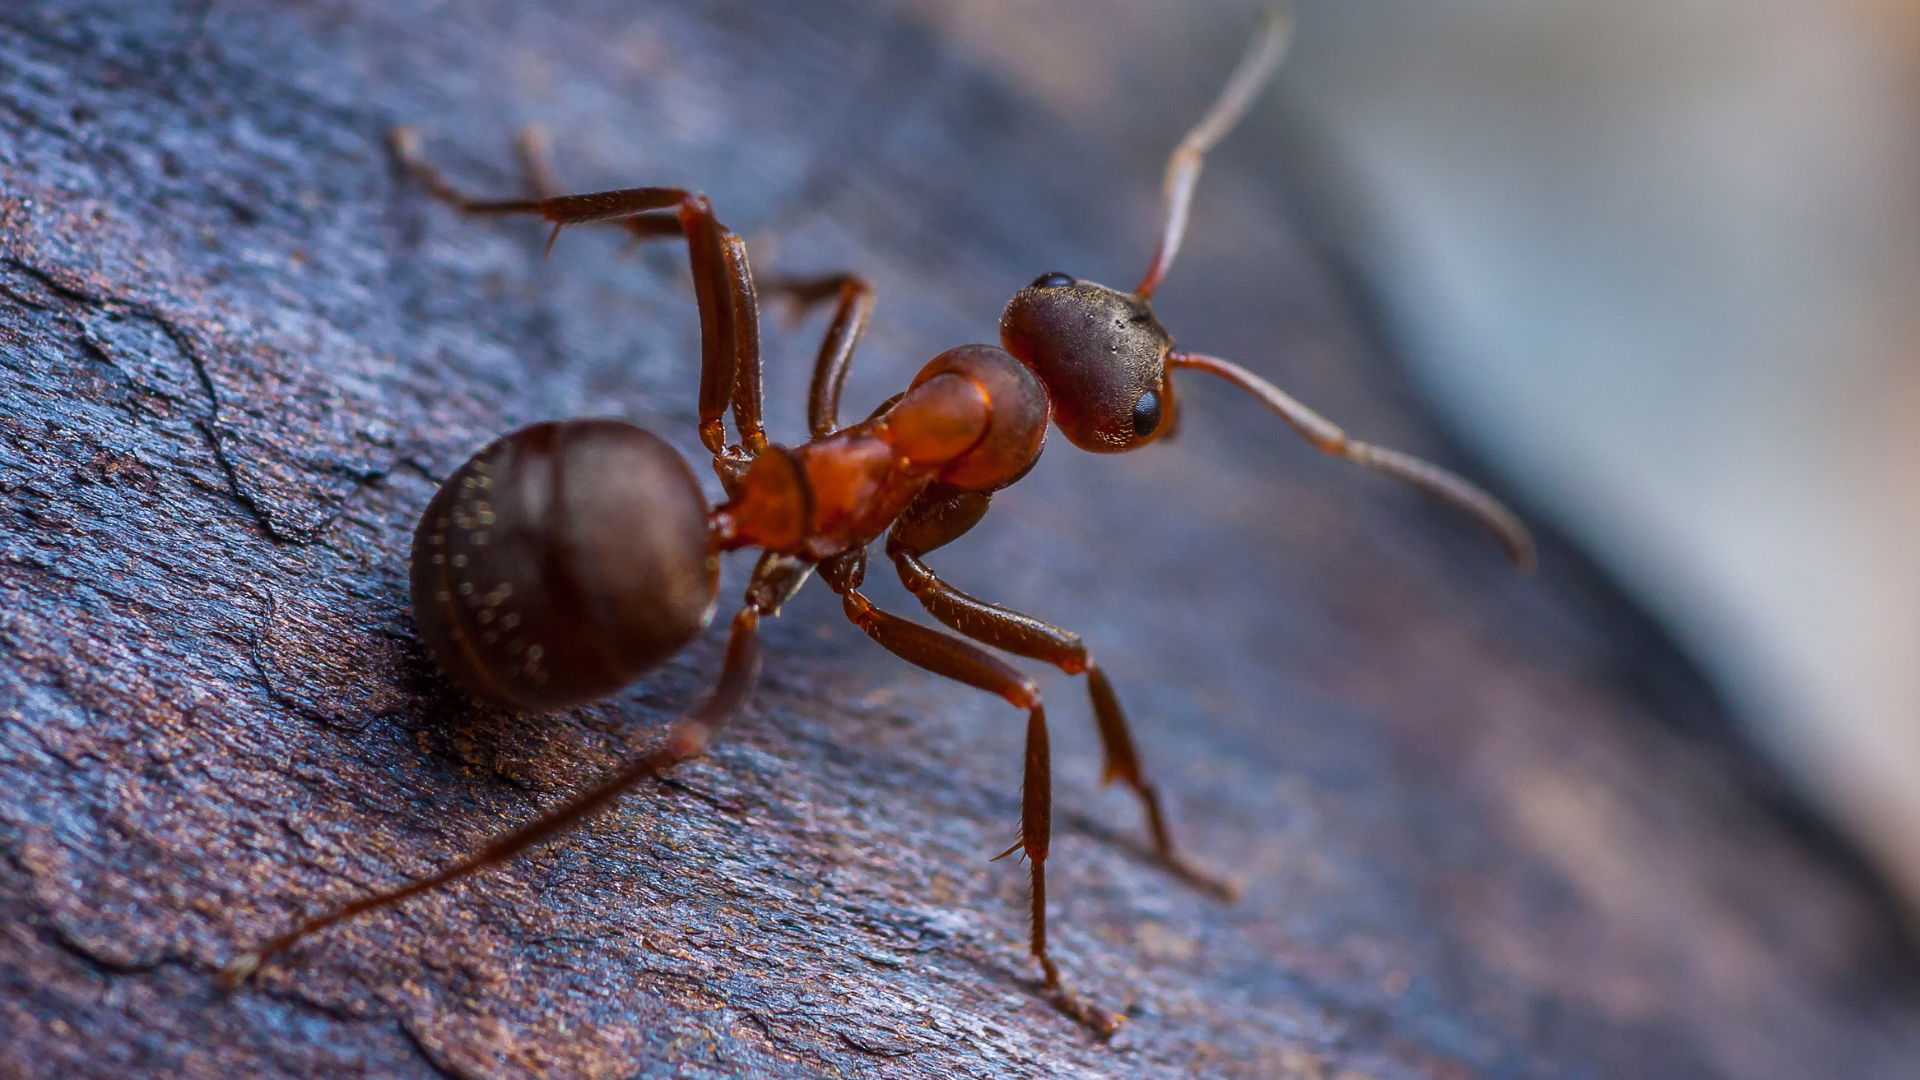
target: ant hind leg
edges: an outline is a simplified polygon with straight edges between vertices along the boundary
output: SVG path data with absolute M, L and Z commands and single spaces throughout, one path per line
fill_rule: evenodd
M 639 783 L 704 752 L 749 696 L 761 669 L 758 629 L 761 618 L 773 616 L 805 581 L 811 569 L 794 559 L 769 555 L 757 566 L 747 592 L 747 602 L 734 618 L 722 670 L 714 688 L 702 704 L 674 724 L 661 744 L 605 781 L 529 823 L 490 842 L 482 851 L 436 873 L 391 890 L 368 895 L 307 919 L 230 961 L 219 973 L 220 983 L 230 991 L 251 976 L 268 958 L 333 925 L 434 890 L 511 859 L 561 833 L 607 807 Z

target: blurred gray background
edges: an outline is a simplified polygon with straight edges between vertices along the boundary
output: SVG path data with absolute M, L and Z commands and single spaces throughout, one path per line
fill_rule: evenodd
M 1590 550 L 1696 656 L 1762 748 L 1920 904 L 1920 307 L 1914 301 L 1920 278 L 1920 3 L 1883 0 L 1300 0 L 1295 44 L 1279 84 L 1222 153 L 1267 164 L 1275 190 L 1309 188 L 1325 220 L 1303 224 L 1343 250 L 1380 304 L 1400 356 L 1461 438 L 1527 502 Z M 1136 137 L 1150 157 L 1214 87 L 1193 84 L 1154 117 L 1101 111 L 1097 104 L 1166 70 L 1197 71 L 1254 23 L 1261 5 L 1233 0 L 899 0 L 1066 116 L 1106 125 L 1105 138 Z

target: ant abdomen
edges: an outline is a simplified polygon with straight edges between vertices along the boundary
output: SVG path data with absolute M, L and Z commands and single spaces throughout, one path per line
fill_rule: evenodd
M 411 562 L 412 601 L 420 639 L 450 679 L 476 701 L 521 710 L 545 710 L 583 703 L 616 691 L 671 656 L 708 625 L 716 606 L 719 566 L 704 496 L 685 461 L 663 439 L 616 419 L 584 419 L 536 424 L 496 440 L 455 471 L 428 506 L 415 533 Z

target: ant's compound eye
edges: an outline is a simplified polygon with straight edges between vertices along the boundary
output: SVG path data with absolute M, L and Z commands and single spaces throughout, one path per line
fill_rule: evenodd
M 1132 419 L 1135 438 L 1148 438 L 1158 429 L 1162 419 L 1162 408 L 1160 399 L 1155 391 L 1147 390 L 1134 403 Z
M 1053 288 L 1071 285 L 1075 283 L 1075 279 L 1068 275 L 1057 272 L 1051 272 L 1041 276 L 1033 281 L 1029 287 L 1041 289 Z

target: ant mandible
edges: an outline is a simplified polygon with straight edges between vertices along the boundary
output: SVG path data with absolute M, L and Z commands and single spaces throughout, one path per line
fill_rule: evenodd
M 437 888 L 513 857 L 603 809 L 639 782 L 703 752 L 748 696 L 760 667 L 757 629 L 817 570 L 855 625 L 906 662 L 998 695 L 1028 715 L 1018 843 L 1031 866 L 1031 947 L 1053 1004 L 1103 1036 L 1118 1028 L 1120 1018 L 1064 988 L 1047 946 L 1045 905 L 1051 790 L 1047 721 L 1035 680 L 963 637 L 1085 677 L 1105 755 L 1104 780 L 1122 779 L 1139 797 L 1158 858 L 1183 879 L 1229 899 L 1235 891 L 1179 857 L 1110 682 L 1076 634 L 967 595 L 942 581 L 922 560 L 981 521 L 995 492 L 1021 479 L 1039 459 L 1050 419 L 1076 447 L 1101 454 L 1134 450 L 1167 435 L 1174 423 L 1173 371 L 1209 372 L 1247 391 L 1317 448 L 1410 483 L 1478 518 L 1523 572 L 1533 565 L 1532 539 L 1514 515 L 1472 484 L 1422 460 L 1360 442 L 1242 366 L 1178 349 L 1148 305 L 1178 252 L 1205 153 L 1240 119 L 1285 52 L 1290 20 L 1275 12 L 1209 111 L 1175 149 L 1164 177 L 1164 225 L 1146 276 L 1131 293 L 1049 272 L 1012 296 L 1000 320 L 1001 346 L 965 345 L 940 354 L 866 420 L 843 428 L 837 420 L 841 387 L 872 306 L 872 286 L 852 273 L 773 286 L 802 308 L 833 300 L 837 307 L 814 368 L 808 403 L 809 441 L 791 449 L 769 444 L 762 421 L 757 301 L 743 241 L 719 222 L 705 196 L 679 188 L 643 188 L 532 200 L 482 201 L 463 196 L 423 159 L 413 133 L 396 128 L 392 143 L 406 170 L 438 199 L 472 215 L 536 215 L 560 228 L 591 223 L 618 224 L 638 239 L 685 238 L 691 263 L 702 336 L 698 431 L 729 498 L 710 509 L 688 465 L 659 437 L 615 419 L 582 419 L 535 424 L 494 441 L 454 472 L 428 505 L 411 545 L 411 597 L 420 639 L 451 681 L 478 702 L 520 710 L 553 710 L 613 694 L 678 651 L 707 626 L 716 611 L 720 552 L 761 548 L 712 695 L 672 727 L 663 743 L 600 785 L 439 873 L 307 919 L 231 961 L 220 977 L 234 987 L 270 957 L 322 928 Z M 861 592 L 869 544 L 886 535 L 885 551 L 908 590 L 956 637 L 877 609 Z M 731 410 L 739 441 L 728 444 L 722 419 Z

